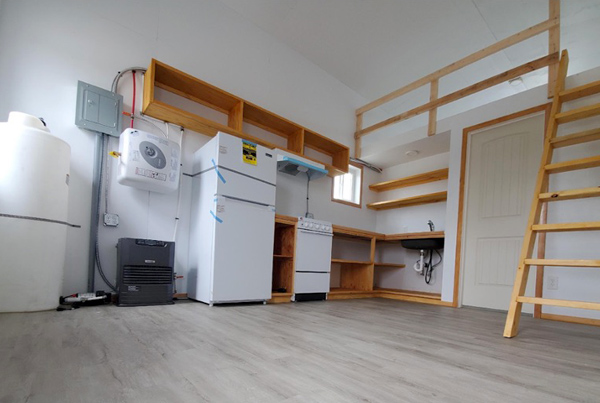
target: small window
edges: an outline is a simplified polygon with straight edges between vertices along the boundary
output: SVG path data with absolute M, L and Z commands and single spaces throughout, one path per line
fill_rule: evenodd
M 338 202 L 361 208 L 362 175 L 362 167 L 357 166 L 350 164 L 348 173 L 334 177 L 333 180 L 333 189 L 332 200 Z

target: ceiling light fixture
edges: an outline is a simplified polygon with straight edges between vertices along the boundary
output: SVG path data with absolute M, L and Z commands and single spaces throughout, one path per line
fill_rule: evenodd
M 405 153 L 406 156 L 411 157 L 417 156 L 419 153 L 419 151 L 417 150 L 410 150 Z
M 524 83 L 522 77 L 519 77 L 512 79 L 508 81 L 512 86 L 516 86 L 520 85 Z

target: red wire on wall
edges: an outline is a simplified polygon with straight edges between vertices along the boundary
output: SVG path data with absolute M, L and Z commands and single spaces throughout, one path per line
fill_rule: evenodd
M 136 95 L 136 74 L 135 70 L 132 71 L 133 85 L 133 97 L 132 101 L 131 118 L 130 128 L 133 128 L 134 116 L 135 107 Z

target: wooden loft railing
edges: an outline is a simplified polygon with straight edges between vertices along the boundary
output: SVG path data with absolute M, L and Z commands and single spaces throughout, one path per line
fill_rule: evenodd
M 437 128 L 437 109 L 441 106 L 445 105 L 535 70 L 548 67 L 548 97 L 552 98 L 556 80 L 560 46 L 560 0 L 549 0 L 549 19 L 493 44 L 407 85 L 361 107 L 356 110 L 355 157 L 361 158 L 361 138 L 368 134 L 382 128 L 411 118 L 429 112 L 428 136 L 435 135 Z M 547 56 L 529 62 L 447 95 L 440 97 L 438 92 L 439 80 L 453 72 L 461 69 L 496 53 L 540 34 L 548 31 L 549 44 Z M 430 85 L 430 99 L 428 103 L 409 110 L 367 127 L 363 129 L 363 114 L 426 85 Z

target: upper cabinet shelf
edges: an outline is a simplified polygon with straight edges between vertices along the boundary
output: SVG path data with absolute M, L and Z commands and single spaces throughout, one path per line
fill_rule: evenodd
M 381 192 L 395 189 L 423 184 L 443 180 L 448 178 L 449 169 L 445 168 L 420 174 L 384 182 L 374 184 L 369 186 L 369 189 L 376 192 Z
M 151 63 L 145 75 L 143 105 L 143 114 L 176 124 L 213 137 L 220 130 L 270 148 L 283 148 L 292 153 L 325 165 L 331 177 L 348 172 L 349 148 L 328 138 L 299 125 L 192 76 L 156 60 L 152 59 Z M 156 87 L 226 115 L 227 125 L 174 106 L 157 99 L 155 91 Z M 286 146 L 282 147 L 271 142 L 244 132 L 244 123 L 252 125 L 285 139 Z M 322 161 L 305 155 L 306 148 L 314 150 L 331 159 L 327 161 Z

